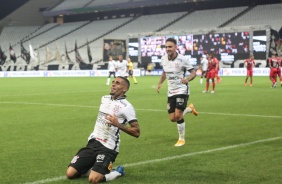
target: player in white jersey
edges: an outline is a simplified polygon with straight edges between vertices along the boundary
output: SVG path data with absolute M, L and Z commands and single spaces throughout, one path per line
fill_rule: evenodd
M 83 175 L 88 175 L 88 179 L 90 183 L 98 183 L 112 180 L 124 174 L 123 166 L 119 166 L 116 170 L 112 170 L 112 164 L 115 160 L 119 152 L 120 140 L 120 134 L 122 131 L 134 137 L 140 137 L 140 132 L 139 125 L 136 116 L 134 107 L 127 101 L 125 93 L 129 90 L 130 84 L 128 80 L 124 77 L 118 76 L 120 77 L 115 78 L 112 84 L 110 94 L 102 97 L 98 115 L 96 121 L 93 132 L 89 135 L 87 146 L 79 150 L 72 160 L 66 172 L 67 178 L 72 179 L 78 178 Z
M 202 84 L 203 80 L 204 75 L 205 76 L 208 66 L 208 61 L 209 60 L 205 59 L 208 58 L 208 54 L 207 53 L 206 57 L 207 58 L 202 57 L 200 58 L 201 62 L 200 63 L 200 67 L 202 71 L 201 77 L 200 80 L 200 84 Z
M 123 55 L 119 55 L 118 57 L 118 61 L 116 63 L 117 71 L 117 75 L 120 76 L 126 77 L 127 75 L 127 67 L 128 63 L 126 59 L 125 61 L 123 58 Z
M 115 78 L 116 78 L 116 74 L 115 76 L 116 71 L 116 61 L 113 60 L 112 56 L 110 56 L 109 59 L 108 65 L 109 75 L 108 76 L 106 85 L 109 85 L 110 83 L 110 78 L 112 74 L 114 77 Z
M 185 123 L 183 117 L 187 112 L 191 112 L 195 115 L 198 114 L 193 105 L 193 103 L 186 108 L 190 92 L 188 83 L 196 77 L 196 73 L 193 68 L 188 59 L 184 56 L 176 52 L 177 46 L 177 41 L 173 38 L 168 38 L 165 44 L 166 52 L 167 54 L 161 58 L 161 63 L 163 67 L 163 72 L 158 84 L 157 91 L 158 93 L 165 79 L 167 79 L 168 87 L 168 102 L 167 106 L 170 120 L 173 122 L 177 122 L 177 127 L 179 135 L 179 138 L 175 146 L 181 146 L 185 144 Z M 190 71 L 190 74 L 187 78 L 185 75 L 186 71 Z

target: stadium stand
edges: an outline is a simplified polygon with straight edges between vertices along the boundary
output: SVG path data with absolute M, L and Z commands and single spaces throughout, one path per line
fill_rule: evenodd
M 115 0 L 114 2 L 111 0 L 95 0 L 91 2 L 87 7 L 92 7 L 97 6 L 108 5 L 112 4 L 125 3 L 130 1 L 128 0 Z
M 68 10 L 69 9 L 81 8 L 85 6 L 86 5 L 92 1 L 90 0 L 66 0 L 64 1 L 60 4 L 51 10 L 52 11 Z
M 214 9 L 212 10 L 204 10 L 196 11 L 192 13 L 180 20 L 162 30 L 163 31 L 186 31 L 193 30 L 210 29 L 214 29 L 220 26 L 222 23 L 227 21 L 241 12 L 247 8 L 248 7 L 237 7 L 235 8 Z
M 243 15 L 239 17 L 228 25 L 230 27 L 242 26 L 249 25 L 247 26 L 264 25 L 270 25 L 275 29 L 280 29 L 282 24 L 282 17 L 281 15 L 282 5 L 281 3 L 279 4 L 259 5 L 255 7 L 250 11 Z
M 281 14 L 282 4 L 277 4 L 244 6 L 205 10 L 187 9 L 187 11 L 174 12 L 158 14 L 151 14 L 147 11 L 142 14 L 138 13 L 135 15 L 124 17 L 118 17 L 112 18 L 105 15 L 106 19 L 96 20 L 92 19 L 87 21 L 69 22 L 61 24 L 53 23 L 49 23 L 44 25 L 32 26 L 5 26 L 0 36 L 0 43 L 3 50 L 7 51 L 10 44 L 13 46 L 18 57 L 20 54 L 20 41 L 27 48 L 30 43 L 35 50 L 40 49 L 40 58 L 45 58 L 46 52 L 43 52 L 47 46 L 53 53 L 58 47 L 61 54 L 64 55 L 65 45 L 66 44 L 70 53 L 70 57 L 74 58 L 74 44 L 76 40 L 83 59 L 87 59 L 86 42 L 89 41 L 94 61 L 100 61 L 103 57 L 102 49 L 103 39 L 127 39 L 133 36 L 138 37 L 144 35 L 165 34 L 179 32 L 184 32 L 188 33 L 195 32 L 207 33 L 216 30 L 242 27 L 260 25 L 269 25 L 274 28 L 279 29 L 282 24 Z M 49 12 L 71 9 L 107 5 L 111 4 L 114 2 L 107 0 L 64 0 Z M 145 2 L 145 0 L 116 0 L 114 4 L 130 2 Z

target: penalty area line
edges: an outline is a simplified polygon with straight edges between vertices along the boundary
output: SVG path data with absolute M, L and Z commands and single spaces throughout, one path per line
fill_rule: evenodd
M 249 142 L 233 145 L 218 148 L 202 151 L 189 153 L 175 156 L 160 158 L 162 159 L 154 159 L 145 161 L 137 162 L 133 163 L 123 164 L 124 167 L 130 167 L 142 165 L 150 164 L 158 162 L 168 161 L 171 160 L 176 159 L 193 156 L 210 153 L 221 151 L 223 151 L 236 148 L 249 146 L 252 145 L 262 143 L 274 141 L 282 139 L 282 137 L 274 137 L 272 138 L 264 139 L 251 142 Z M 66 176 L 60 176 L 58 177 L 45 179 L 32 182 L 24 183 L 25 184 L 43 184 L 58 181 L 66 179 Z

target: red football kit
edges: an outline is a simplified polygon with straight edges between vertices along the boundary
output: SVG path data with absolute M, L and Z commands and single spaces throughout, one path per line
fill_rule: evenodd
M 207 76 L 205 77 L 209 79 L 210 78 L 215 78 L 216 70 L 216 65 L 218 64 L 218 60 L 215 58 L 211 58 L 213 59 L 209 59 L 208 62 Z
M 255 61 L 250 59 L 247 59 L 243 62 L 246 63 L 247 72 L 247 76 L 253 76 L 253 66 L 255 65 Z

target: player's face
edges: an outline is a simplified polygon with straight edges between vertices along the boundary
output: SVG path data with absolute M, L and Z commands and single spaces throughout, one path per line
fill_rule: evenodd
M 177 46 L 172 42 L 168 41 L 167 43 L 166 41 L 165 48 L 166 48 L 166 52 L 168 55 L 168 56 L 172 57 L 176 52 Z
M 111 95 L 112 95 L 115 100 L 116 98 L 124 96 L 125 92 L 127 91 L 127 87 L 124 80 L 120 78 L 115 78 L 112 83 L 110 94 Z
M 121 55 L 118 56 L 120 62 L 121 61 L 123 60 L 123 56 Z

